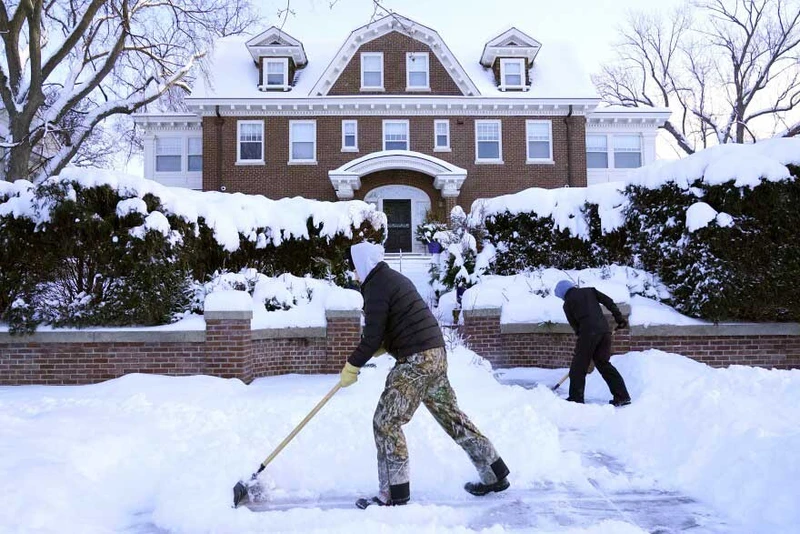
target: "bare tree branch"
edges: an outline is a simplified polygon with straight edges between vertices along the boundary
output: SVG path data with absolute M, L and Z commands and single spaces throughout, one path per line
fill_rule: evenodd
M 645 13 L 634 13 L 620 32 L 620 42 L 616 60 L 602 69 L 595 82 L 602 96 L 610 102 L 628 106 L 653 105 L 668 107 L 681 114 L 664 126 L 685 153 L 713 144 L 748 142 L 770 134 L 763 121 L 771 119 L 785 123 L 785 116 L 800 108 L 800 0 L 701 0 L 671 14 L 668 19 Z M 791 133 L 797 126 L 789 126 L 786 131 Z

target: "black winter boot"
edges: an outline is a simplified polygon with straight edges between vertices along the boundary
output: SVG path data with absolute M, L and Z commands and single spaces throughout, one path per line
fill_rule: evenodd
M 370 498 L 361 498 L 356 501 L 356 506 L 361 509 L 365 509 L 371 505 L 386 506 L 399 506 L 407 504 L 410 499 L 410 487 L 409 483 L 390 486 L 390 498 L 388 502 L 384 502 L 377 496 Z
M 610 404 L 616 407 L 620 407 L 630 405 L 631 403 L 631 399 L 629 398 L 615 398 L 608 402 Z
M 482 496 L 492 492 L 500 492 L 509 488 L 510 484 L 507 478 L 510 472 L 502 459 L 499 459 L 490 466 L 497 479 L 496 483 L 486 484 L 479 482 L 475 483 L 469 482 L 464 486 L 465 490 L 473 495 Z

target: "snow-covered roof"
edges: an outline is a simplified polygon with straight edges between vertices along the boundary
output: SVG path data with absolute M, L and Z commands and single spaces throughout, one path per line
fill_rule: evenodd
M 365 40 L 363 28 L 373 28 L 380 20 L 350 33 L 339 42 L 315 41 L 311 28 L 308 37 L 298 36 L 305 49 L 308 60 L 307 67 L 297 70 L 292 91 L 267 93 L 258 90 L 258 70 L 247 48 L 247 38 L 229 37 L 218 40 L 208 60 L 211 79 L 199 78 L 187 100 L 232 99 L 287 99 L 308 98 L 320 92 L 319 81 L 335 67 L 331 62 L 344 54 L 351 56 Z M 431 46 L 438 38 L 442 43 L 437 47 L 443 55 L 451 54 L 454 59 L 451 72 L 462 75 L 464 87 L 474 88 L 475 96 L 510 99 L 598 99 L 598 94 L 587 72 L 569 43 L 548 41 L 542 45 L 531 70 L 531 87 L 529 91 L 500 91 L 497 87 L 493 71 L 480 64 L 484 46 L 491 39 L 444 43 L 436 32 L 412 21 L 416 36 Z M 384 25 L 377 35 L 391 27 Z M 392 29 L 405 31 L 401 24 Z

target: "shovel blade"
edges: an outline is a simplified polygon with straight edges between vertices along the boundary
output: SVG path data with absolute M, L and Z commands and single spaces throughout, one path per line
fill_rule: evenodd
M 233 503 L 235 508 L 247 500 L 249 500 L 249 495 L 247 487 L 241 480 L 233 487 Z

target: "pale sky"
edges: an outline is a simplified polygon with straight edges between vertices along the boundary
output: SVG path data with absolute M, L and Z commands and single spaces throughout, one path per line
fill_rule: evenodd
M 607 2 L 592 0 L 384 0 L 383 5 L 397 13 L 436 30 L 448 44 L 454 45 L 466 41 L 484 41 L 510 26 L 514 26 L 538 40 L 546 50 L 548 41 L 571 42 L 588 72 L 596 72 L 601 62 L 612 57 L 612 45 L 617 37 L 616 27 L 623 22 L 630 10 L 666 9 L 683 2 L 679 0 L 615 0 Z M 298 39 L 330 40 L 340 45 L 351 31 L 368 22 L 373 10 L 371 0 L 338 0 L 332 9 L 328 7 L 331 0 L 290 0 L 294 15 L 289 16 L 282 29 Z M 267 0 L 263 5 L 266 26 L 277 23 L 276 11 L 285 7 L 287 0 Z M 462 61 L 470 59 L 458 57 Z

